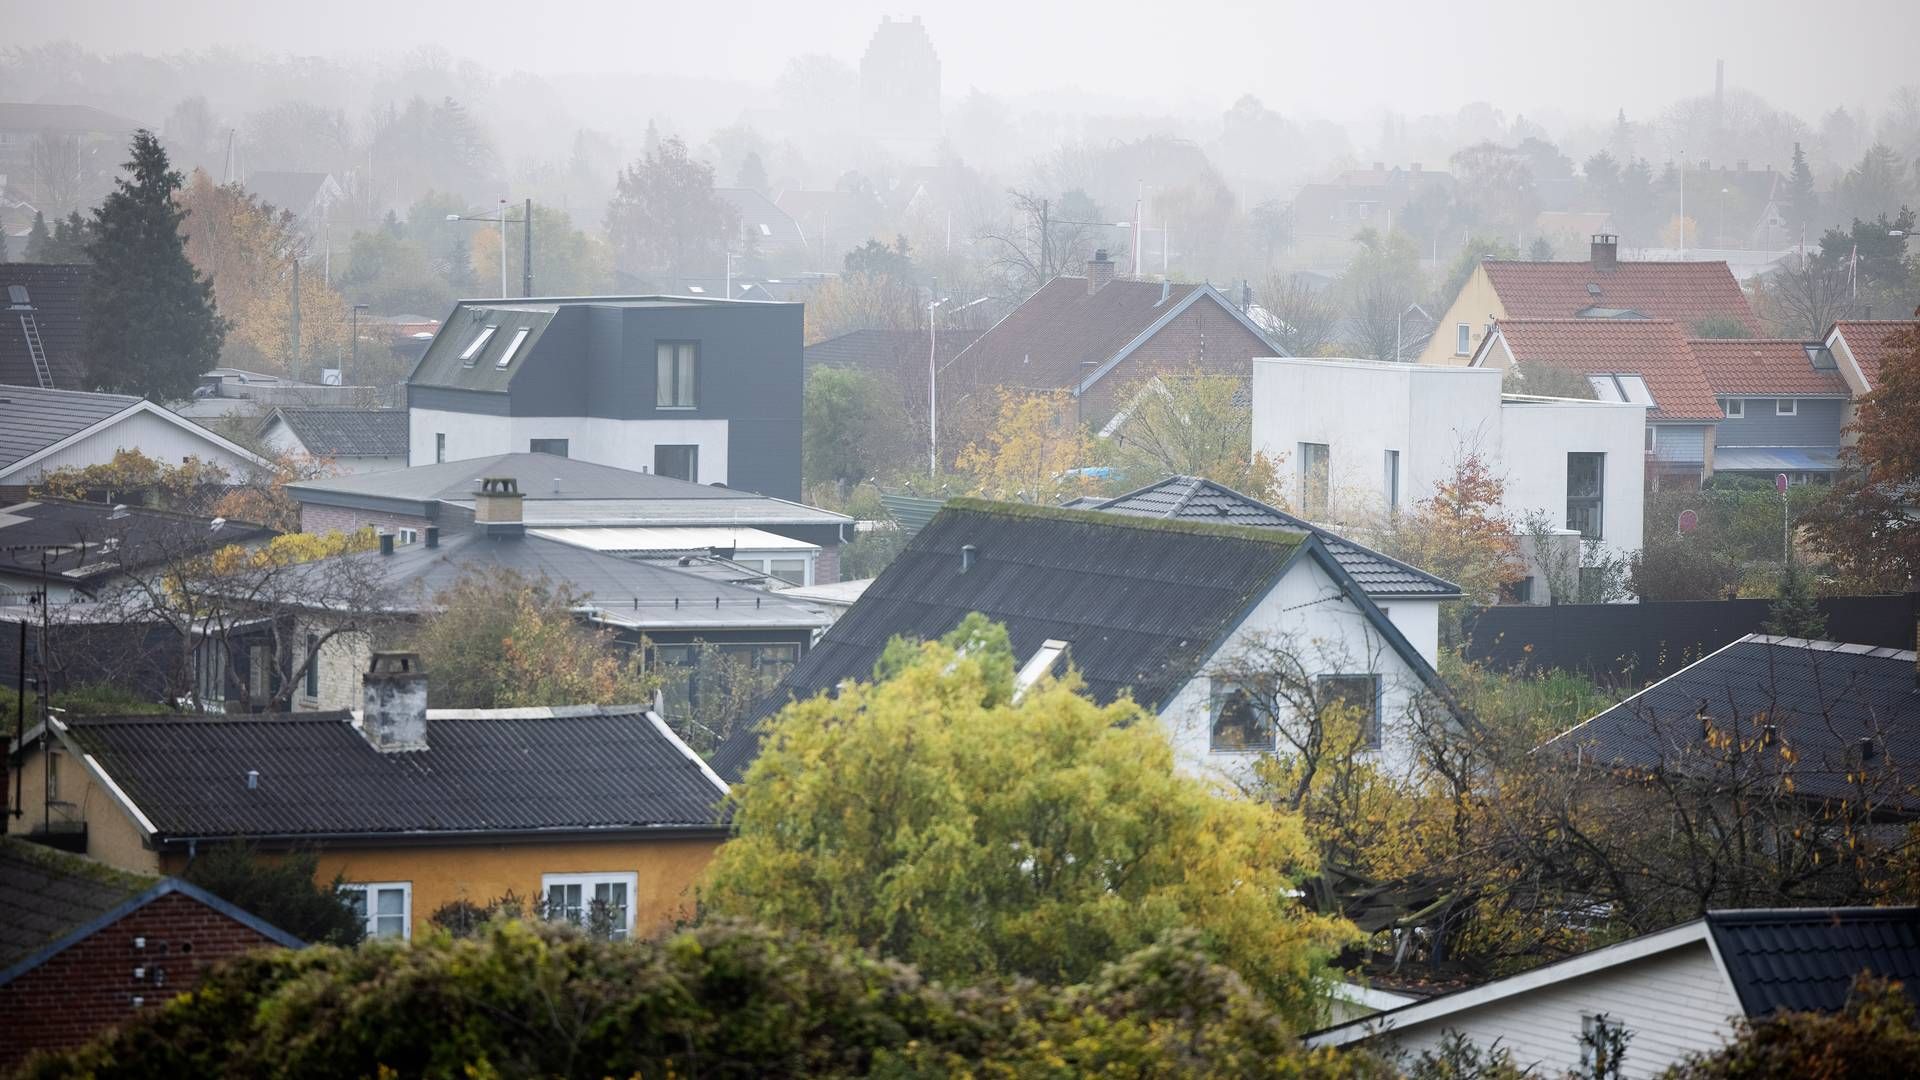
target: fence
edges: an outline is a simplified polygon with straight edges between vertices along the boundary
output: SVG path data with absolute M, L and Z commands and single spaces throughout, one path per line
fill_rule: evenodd
M 1465 619 L 1466 657 L 1497 668 L 1558 668 L 1580 672 L 1618 686 L 1645 686 L 1749 633 L 1763 633 L 1772 601 L 1767 599 L 1588 605 L 1504 606 L 1476 609 Z M 1827 618 L 1827 640 L 1908 650 L 1915 647 L 1916 619 L 1920 617 L 1920 593 L 1912 594 L 1825 598 L 1817 603 Z

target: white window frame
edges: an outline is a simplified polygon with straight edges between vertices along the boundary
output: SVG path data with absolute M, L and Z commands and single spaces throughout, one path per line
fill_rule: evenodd
M 1654 453 L 1657 448 L 1657 436 L 1658 426 L 1650 423 L 1645 428 L 1646 432 L 1645 447 L 1647 453 Z
M 365 923 L 364 929 L 366 940 L 376 939 L 379 915 L 375 902 L 378 891 L 400 890 L 403 896 L 401 940 L 410 940 L 413 921 L 412 886 L 410 881 L 388 881 L 384 882 L 349 882 L 342 885 L 342 890 L 356 890 L 365 893 L 363 904 Z
M 1461 356 L 1471 355 L 1471 326 L 1467 323 L 1458 323 L 1456 327 L 1456 341 L 1455 356 Z
M 1397 449 L 1386 449 L 1384 453 L 1384 481 L 1386 500 L 1389 510 L 1397 510 L 1401 493 L 1401 452 Z
M 396 543 L 403 546 L 415 543 L 418 539 L 418 531 L 412 528 L 396 527 L 395 531 Z
M 521 327 L 516 329 L 514 335 L 505 349 L 495 363 L 495 369 L 504 369 L 508 367 L 529 336 L 531 331 L 530 327 Z
M 1789 398 L 1775 398 L 1775 416 L 1797 416 L 1797 399 Z
M 1723 400 L 1722 406 L 1727 419 L 1743 419 L 1745 414 L 1745 398 L 1728 398 Z
M 480 354 L 495 335 L 499 329 L 498 324 L 488 324 L 469 344 L 462 352 L 459 358 L 464 367 L 474 367 Z
M 616 940 L 630 940 L 634 933 L 637 892 L 637 871 L 603 871 L 598 872 L 547 873 L 542 875 L 540 894 L 543 904 L 554 886 L 577 885 L 581 887 L 583 918 L 588 898 L 588 890 L 599 884 L 625 884 L 627 892 L 625 924 Z

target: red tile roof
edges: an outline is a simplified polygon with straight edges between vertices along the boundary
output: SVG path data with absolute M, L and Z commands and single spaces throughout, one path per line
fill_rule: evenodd
M 1725 262 L 1618 262 L 1612 270 L 1597 269 L 1590 261 L 1575 262 L 1489 261 L 1482 263 L 1509 319 L 1568 319 L 1591 307 L 1637 311 L 1650 319 L 1669 319 L 1688 324 L 1710 317 L 1734 317 L 1756 335 L 1762 330 L 1744 294 Z M 1598 286 L 1597 294 L 1589 290 L 1589 285 Z
M 1816 370 L 1807 353 L 1808 343 L 1790 339 L 1694 339 L 1689 344 L 1710 387 L 1719 395 L 1757 394 L 1762 395 L 1848 395 L 1848 388 L 1837 370 Z
M 1559 319 L 1510 319 L 1497 322 L 1497 330 L 1518 364 L 1542 363 L 1587 374 L 1638 374 L 1644 380 L 1656 406 L 1649 419 L 1716 421 L 1724 418 L 1718 402 L 1688 344 L 1684 328 L 1670 320 L 1563 318 Z
M 1889 339 L 1901 329 L 1920 328 L 1920 320 L 1844 320 L 1835 322 L 1833 329 L 1842 336 L 1848 350 L 1860 367 L 1870 391 L 1878 389 L 1881 369 L 1885 361 L 1895 350 Z
M 1116 279 L 1089 296 L 1085 277 L 1060 276 L 1053 279 L 974 342 L 955 361 L 981 377 L 1003 385 L 1039 389 L 1063 389 L 1077 385 L 1083 375 L 1082 361 L 1107 361 L 1201 286 L 1193 284 L 1172 284 L 1163 302 L 1161 283 Z

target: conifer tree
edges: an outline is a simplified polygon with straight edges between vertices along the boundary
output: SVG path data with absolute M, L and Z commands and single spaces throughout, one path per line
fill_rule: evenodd
M 1789 224 L 1795 233 L 1790 239 L 1797 243 L 1813 227 L 1816 204 L 1813 175 L 1801 145 L 1795 142 L 1788 184 L 1788 205 Z
M 35 263 L 46 261 L 47 247 L 52 242 L 43 211 L 36 211 L 27 239 L 24 256 L 25 261 Z
M 1782 636 L 1812 639 L 1822 639 L 1826 633 L 1826 616 L 1819 608 L 1807 578 L 1794 561 L 1788 560 L 1777 596 L 1770 608 L 1765 628 L 1768 633 Z

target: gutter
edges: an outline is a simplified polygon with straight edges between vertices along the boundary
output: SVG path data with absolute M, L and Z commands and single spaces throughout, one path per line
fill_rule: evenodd
M 293 845 L 312 843 L 355 843 L 378 847 L 406 847 L 438 843 L 459 844 L 572 841 L 590 842 L 608 839 L 724 839 L 731 835 L 730 826 L 680 824 L 656 826 L 611 826 L 602 828 L 561 826 L 532 829 L 494 829 L 415 831 L 386 833 L 346 832 L 204 834 L 155 837 L 155 847 L 177 850 L 202 844 L 241 842 Z

